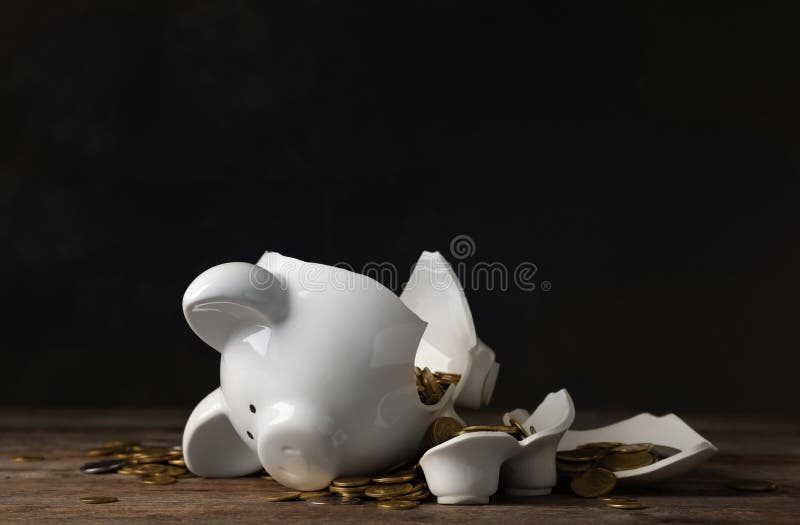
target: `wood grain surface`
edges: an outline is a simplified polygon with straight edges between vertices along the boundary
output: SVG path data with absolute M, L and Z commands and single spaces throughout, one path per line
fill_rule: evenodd
M 347 523 L 358 522 L 385 523 L 468 523 L 472 522 L 543 523 L 798 523 L 800 519 L 800 425 L 797 421 L 711 417 L 685 418 L 721 449 L 715 457 L 689 475 L 653 487 L 619 490 L 615 493 L 634 495 L 649 508 L 633 511 L 611 510 L 596 500 L 579 498 L 563 491 L 545 497 L 523 498 L 494 497 L 488 506 L 449 506 L 427 503 L 407 512 L 376 509 L 375 504 L 314 507 L 302 502 L 268 503 L 261 500 L 265 493 L 281 489 L 276 482 L 254 477 L 231 479 L 184 479 L 171 486 L 144 486 L 136 476 L 82 474 L 77 468 L 88 460 L 83 452 L 108 439 L 128 439 L 156 445 L 179 444 L 182 426 L 189 412 L 184 410 L 135 411 L 81 410 L 6 410 L 0 412 L 0 522 L 27 522 L 38 523 L 71 521 L 106 523 L 200 521 L 208 523 Z M 742 493 L 726 488 L 725 481 L 743 478 L 768 479 L 778 484 L 778 490 L 767 493 Z M 575 427 L 586 428 L 632 414 L 579 414 Z M 106 495 L 118 497 L 116 504 L 81 505 L 79 498 L 86 495 Z M 9 459 L 16 455 L 43 455 L 44 461 L 17 464 Z M 466 417 L 472 424 L 496 419 L 496 414 L 479 413 Z

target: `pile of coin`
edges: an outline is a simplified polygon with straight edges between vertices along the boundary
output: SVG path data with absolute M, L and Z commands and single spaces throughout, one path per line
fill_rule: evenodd
M 615 488 L 617 479 L 613 472 L 644 467 L 679 451 L 670 447 L 645 443 L 626 444 L 618 442 L 594 442 L 581 445 L 574 450 L 558 451 L 557 456 L 557 468 L 560 475 L 570 480 L 570 487 L 575 494 L 584 497 L 595 497 L 606 496 Z
M 423 452 L 442 443 L 443 443 L 454 437 L 473 432 L 502 432 L 507 433 L 521 441 L 536 432 L 532 425 L 526 430 L 523 425 L 513 418 L 510 419 L 510 425 L 485 425 L 463 426 L 453 418 L 447 417 L 439 417 L 429 427 L 423 439 L 422 448 Z
M 143 485 L 165 485 L 175 483 L 181 478 L 196 477 L 187 470 L 180 446 L 167 447 L 144 447 L 140 443 L 114 440 L 104 442 L 102 447 L 86 451 L 87 456 L 104 459 L 88 463 L 80 467 L 81 472 L 92 474 L 114 473 L 126 475 L 137 475 L 141 477 Z
M 427 405 L 434 405 L 440 401 L 449 386 L 457 384 L 461 378 L 461 374 L 455 374 L 443 372 L 431 372 L 428 367 L 421 368 L 415 366 L 415 375 L 418 394 L 422 402 Z
M 311 505 L 350 505 L 359 504 L 366 500 L 376 500 L 378 508 L 393 510 L 405 510 L 414 508 L 431 496 L 418 464 L 410 465 L 405 464 L 390 472 L 377 476 L 349 476 L 335 479 L 327 489 L 318 491 L 286 491 L 269 494 L 264 499 L 269 502 L 303 501 Z

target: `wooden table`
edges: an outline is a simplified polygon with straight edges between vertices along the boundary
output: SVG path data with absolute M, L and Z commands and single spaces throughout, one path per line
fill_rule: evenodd
M 168 486 L 145 486 L 134 476 L 81 474 L 77 468 L 87 460 L 83 450 L 97 446 L 105 439 L 130 439 L 155 444 L 178 444 L 188 410 L 52 410 L 0 410 L 0 521 L 58 522 L 69 521 L 125 523 L 129 522 L 194 520 L 212 523 L 262 523 L 266 521 L 334 523 L 366 521 L 373 522 L 419 522 L 592 523 L 724 523 L 729 522 L 800 523 L 800 425 L 797 421 L 708 417 L 685 419 L 721 449 L 717 456 L 688 476 L 656 486 L 627 491 L 649 506 L 646 510 L 628 511 L 609 509 L 599 502 L 562 493 L 544 497 L 522 498 L 494 497 L 491 504 L 482 506 L 449 506 L 427 503 L 411 511 L 385 511 L 373 505 L 313 507 L 302 502 L 268 503 L 261 501 L 264 493 L 280 489 L 277 483 L 255 477 L 232 479 L 185 479 Z M 755 478 L 775 481 L 780 489 L 767 493 L 740 493 L 724 487 L 724 481 L 738 478 Z M 579 414 L 575 428 L 588 428 L 629 414 Z M 120 499 L 116 504 L 87 505 L 77 502 L 81 495 L 112 495 Z M 44 455 L 45 461 L 17 464 L 9 459 L 16 455 Z M 475 424 L 496 418 L 496 414 L 466 414 L 467 420 Z

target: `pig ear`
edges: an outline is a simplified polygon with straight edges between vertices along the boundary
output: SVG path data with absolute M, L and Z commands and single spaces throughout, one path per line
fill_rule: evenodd
M 186 319 L 193 331 L 204 341 L 219 352 L 223 352 L 230 337 L 239 328 L 256 325 L 271 326 L 284 318 L 288 309 L 288 294 L 284 283 L 274 274 L 259 266 L 241 262 L 232 262 L 213 267 L 199 275 L 188 287 L 183 298 L 183 308 Z
M 224 409 L 225 405 L 220 389 L 217 388 L 198 404 L 192 413 L 185 427 L 183 438 L 183 449 L 184 459 L 189 470 L 197 475 L 205 477 L 235 477 L 253 473 L 262 468 L 256 452 L 248 447 L 232 426 Z

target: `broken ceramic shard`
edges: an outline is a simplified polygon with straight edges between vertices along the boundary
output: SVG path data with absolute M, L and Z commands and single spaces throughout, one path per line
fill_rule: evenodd
M 187 423 L 183 439 L 184 460 L 191 471 L 204 477 L 226 477 L 244 475 L 265 468 L 275 480 L 292 489 L 309 490 L 325 488 L 335 477 L 375 472 L 413 456 L 427 427 L 437 417 L 445 414 L 457 417 L 452 407 L 465 387 L 448 389 L 436 405 L 424 405 L 417 396 L 413 366 L 426 327 L 447 321 L 449 315 L 436 313 L 437 308 L 450 308 L 449 299 L 458 296 L 448 287 L 407 289 L 411 301 L 430 301 L 438 306 L 420 309 L 420 314 L 432 318 L 428 324 L 392 292 L 370 278 L 339 268 L 300 261 L 267 251 L 257 264 L 227 263 L 209 269 L 194 280 L 184 294 L 183 307 L 187 321 L 197 335 L 221 354 L 220 385 L 195 408 Z M 451 367 L 443 371 L 461 374 L 465 384 L 477 384 L 481 393 L 493 388 L 497 367 L 493 367 L 494 353 L 478 344 L 473 331 L 444 326 L 430 334 L 456 334 L 461 340 L 444 344 L 445 336 L 430 345 L 452 358 Z M 472 323 L 466 300 L 454 314 Z M 491 364 L 472 366 L 477 357 Z M 457 279 L 452 285 L 463 296 Z
M 573 402 L 567 391 L 563 389 L 557 392 L 550 393 L 534 412 L 522 421 L 523 428 L 535 427 L 536 432 L 520 441 L 505 432 L 472 432 L 455 437 L 427 451 L 420 460 L 430 490 L 442 504 L 485 504 L 496 491 L 501 477 L 506 492 L 518 495 L 538 495 L 550 493 L 557 480 L 555 459 L 558 443 L 573 421 L 575 413 Z
M 462 374 L 462 380 L 456 385 L 457 397 L 456 405 L 476 409 L 489 404 L 499 372 L 499 367 L 492 349 L 477 337 L 472 315 L 460 281 L 450 265 L 439 252 L 424 251 L 412 271 L 411 277 L 400 298 L 411 310 L 428 323 L 415 358 L 416 366 L 449 373 Z
M 568 430 L 558 446 L 558 450 L 571 450 L 582 444 L 595 442 L 654 443 L 675 449 L 677 453 L 646 466 L 628 470 L 617 471 L 615 474 L 620 484 L 645 484 L 660 481 L 684 474 L 711 457 L 718 450 L 715 446 L 695 431 L 674 413 L 659 417 L 648 413 L 643 413 L 636 416 L 607 426 L 589 430 Z

